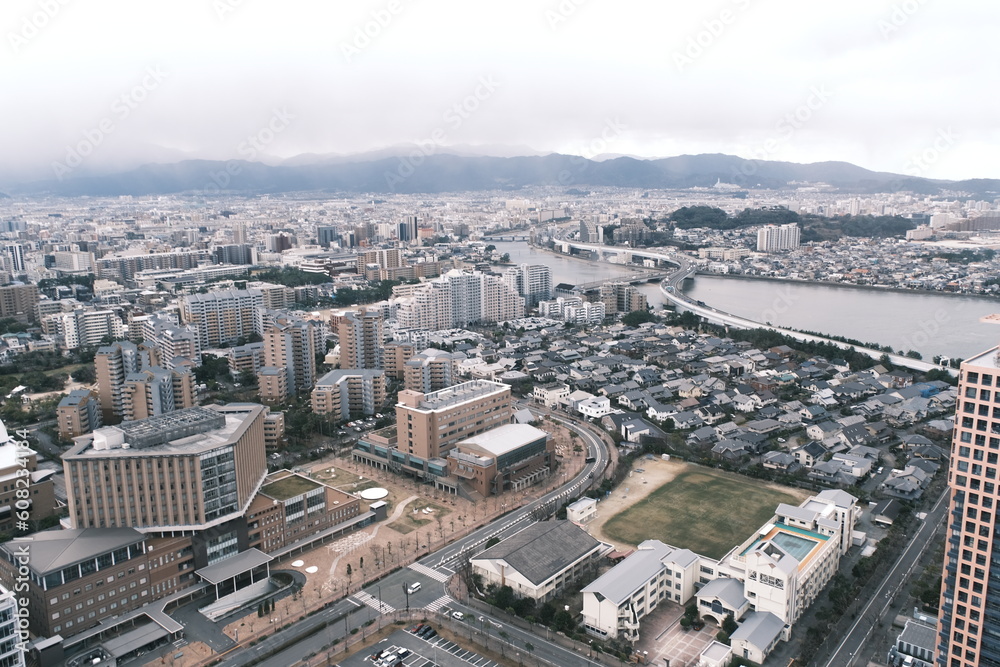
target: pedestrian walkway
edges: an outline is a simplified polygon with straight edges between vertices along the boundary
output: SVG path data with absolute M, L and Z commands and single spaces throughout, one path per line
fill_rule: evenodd
M 454 603 L 454 599 L 450 596 L 446 595 L 439 598 L 431 603 L 424 608 L 429 611 L 434 612 L 444 607 Z
M 386 614 L 396 612 L 395 608 L 388 604 L 379 600 L 373 596 L 364 591 L 360 591 L 353 596 L 353 597 L 382 614 Z
M 429 577 L 437 581 L 444 583 L 450 578 L 450 575 L 443 573 L 417 562 L 409 564 L 408 568 L 414 571 Z

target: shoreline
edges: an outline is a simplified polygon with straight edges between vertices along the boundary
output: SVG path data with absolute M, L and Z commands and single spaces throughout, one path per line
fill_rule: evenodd
M 894 287 L 884 287 L 812 280 L 805 280 L 781 277 L 763 276 L 751 276 L 740 274 L 721 274 L 697 271 L 695 275 L 700 276 L 753 281 L 764 281 L 842 288 L 877 292 L 924 295 L 971 298 L 989 301 L 1000 302 L 1000 296 L 920 289 L 914 289 Z
M 876 292 L 908 294 L 971 298 L 1000 302 L 1000 295 L 992 295 L 894 287 L 886 287 L 814 280 L 806 280 L 783 277 L 761 276 L 752 276 L 741 274 L 724 274 L 696 271 L 695 275 L 688 279 L 693 280 L 698 276 L 725 278 L 752 281 L 756 280 L 808 285 L 843 288 Z M 589 263 L 596 263 L 618 267 L 622 267 L 623 273 L 631 269 L 651 271 L 648 267 L 637 265 L 629 265 L 613 264 L 595 259 L 587 258 L 576 255 L 570 255 L 547 248 L 525 242 L 504 242 L 506 243 L 524 243 L 528 248 L 552 254 L 559 257 Z

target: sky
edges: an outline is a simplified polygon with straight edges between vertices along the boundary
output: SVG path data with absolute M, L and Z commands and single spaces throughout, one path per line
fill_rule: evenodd
M 651 158 L 708 152 L 796 162 L 843 160 L 871 169 L 936 178 L 1000 178 L 1000 97 L 994 90 L 1000 68 L 1000 40 L 995 39 L 996 7 L 992 0 L 841 0 L 835 3 L 782 0 L 493 0 L 322 0 L 3 0 L 0 11 L 0 178 L 34 180 L 189 158 L 281 160 L 304 154 L 348 155 L 416 142 L 430 152 L 452 146 L 483 146 L 486 152 L 558 152 L 593 157 L 615 153 Z

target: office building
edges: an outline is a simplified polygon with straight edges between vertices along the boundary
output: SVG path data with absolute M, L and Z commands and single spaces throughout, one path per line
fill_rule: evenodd
M 769 253 L 797 249 L 800 245 L 801 230 L 796 222 L 782 225 L 766 225 L 758 231 L 757 240 L 757 251 Z
M 404 366 L 404 386 L 407 390 L 424 393 L 429 393 L 452 386 L 458 382 L 458 364 L 467 358 L 465 354 L 459 352 L 451 353 L 433 348 L 429 348 L 407 361 Z
M 26 266 L 23 246 L 18 243 L 7 243 L 4 247 L 6 264 L 8 269 L 12 274 L 17 275 L 22 274 L 26 272 Z
M 319 246 L 326 248 L 330 247 L 337 243 L 338 239 L 338 234 L 336 228 L 331 226 L 317 226 L 317 241 Z
M 242 516 L 266 475 L 264 428 L 265 406 L 250 404 L 231 404 L 223 406 L 194 407 L 150 418 L 102 428 L 75 439 L 75 444 L 62 456 L 67 488 L 69 521 L 74 528 L 132 527 L 144 532 L 181 531 L 200 531 L 219 526 Z M 233 534 L 231 542 L 216 539 L 206 545 L 209 561 L 229 550 L 235 554 L 238 535 Z
M 397 236 L 398 240 L 406 244 L 411 244 L 416 242 L 418 237 L 418 217 L 414 215 L 409 215 L 405 217 L 404 221 L 398 224 Z
M 230 244 L 215 247 L 212 252 L 212 257 L 215 264 L 246 265 L 254 265 L 258 263 L 257 249 L 253 246 L 244 243 L 242 244 Z
M 396 407 L 398 442 L 399 451 L 423 459 L 441 458 L 451 446 L 462 440 L 511 422 L 512 415 L 510 386 L 501 383 L 483 380 L 474 380 L 444 389 L 427 393 L 405 390 L 399 393 L 399 402 Z
M 118 257 L 103 257 L 97 261 L 98 278 L 118 280 L 128 283 L 134 279 L 135 275 L 144 271 L 169 269 L 180 270 L 187 270 L 196 269 L 201 263 L 210 263 L 211 257 L 208 250 L 181 250 L 183 251 L 164 252 Z
M 501 322 L 524 317 L 524 298 L 499 277 L 483 273 L 452 270 L 442 276 L 418 286 L 413 291 L 413 296 L 400 306 L 398 319 L 402 328 L 437 330 L 463 327 L 471 323 Z
M 0 319 L 12 318 L 24 323 L 36 322 L 36 306 L 39 301 L 39 295 L 37 285 L 13 284 L 0 287 Z
M 323 531 L 356 518 L 362 512 L 359 498 L 333 488 L 311 478 L 286 470 L 282 470 L 267 476 L 258 495 L 247 510 L 247 521 L 250 527 L 249 538 L 250 546 L 266 553 L 275 552 L 309 535 Z
M 514 289 L 518 294 L 524 298 L 526 308 L 535 308 L 540 301 L 551 299 L 553 295 L 553 281 L 550 267 L 543 265 L 534 265 L 522 264 L 506 270 L 503 275 L 504 281 Z
M 949 502 L 946 549 L 942 579 L 936 662 L 940 667 L 976 667 L 1000 665 L 1000 586 L 993 573 L 997 560 L 996 550 L 1000 540 L 996 520 L 1000 506 L 1000 491 L 997 487 L 998 458 L 1000 449 L 1000 411 L 996 406 L 1000 391 L 1000 346 L 970 358 L 961 364 L 949 469 Z
M 359 416 L 369 416 L 376 413 L 385 403 L 385 371 L 368 369 L 341 369 L 329 372 L 317 381 L 315 388 L 311 391 L 311 405 L 314 413 L 327 416 L 333 421 L 342 421 Z
M 57 406 L 57 421 L 59 437 L 62 440 L 68 440 L 91 431 L 103 425 L 101 408 L 99 399 L 96 393 L 85 389 L 72 390 Z
M 349 312 L 340 317 L 337 326 L 340 345 L 341 364 L 342 368 L 381 369 L 384 365 L 384 341 L 383 318 L 379 312 L 370 310 L 357 313 Z
M 247 244 L 249 239 L 248 235 L 247 224 L 243 221 L 236 221 L 233 225 L 233 242 L 238 245 Z
M 554 467 L 554 450 L 549 444 L 549 438 L 546 432 L 526 424 L 504 424 L 486 432 L 463 439 L 457 443 L 447 456 L 449 475 L 461 480 L 482 497 L 497 495 L 509 490 L 520 491 L 548 477 Z
M 357 254 L 357 265 L 356 272 L 360 275 L 365 275 L 368 267 L 374 266 L 377 274 L 379 269 L 391 269 L 401 267 L 404 265 L 400 249 L 396 248 L 390 248 L 388 249 L 374 249 L 361 252 Z
M 94 253 L 90 252 L 72 251 L 58 251 L 53 253 L 54 266 L 52 267 L 61 275 L 87 275 L 96 273 L 96 264 Z
M 599 301 L 605 305 L 605 313 L 609 315 L 619 313 L 628 313 L 640 310 L 647 310 L 648 304 L 646 296 L 638 290 L 638 288 L 627 283 L 620 283 L 616 282 L 603 284 L 599 289 Z
M 261 309 L 263 305 L 263 295 L 259 290 L 249 289 L 247 290 L 226 290 L 185 296 L 180 301 L 180 310 L 182 323 L 193 326 L 198 333 L 200 349 L 206 349 L 236 343 L 241 339 L 247 339 L 254 334 L 263 335 L 263 323 Z
M 288 396 L 303 393 L 311 388 L 316 378 L 316 370 L 314 328 L 311 322 L 289 316 L 279 315 L 270 319 L 264 330 L 264 367 L 257 373 L 262 401 L 274 402 L 283 400 Z M 276 377 L 283 376 L 283 381 Z

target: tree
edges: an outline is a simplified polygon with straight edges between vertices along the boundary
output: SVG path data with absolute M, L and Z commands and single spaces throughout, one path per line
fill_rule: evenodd
M 506 264 L 510 262 L 510 257 L 509 253 L 505 253 L 501 255 L 500 259 L 500 263 Z
M 535 646 L 530 642 L 526 641 L 524 645 L 526 650 L 529 654 L 533 655 L 533 654 L 535 650 Z M 536 659 L 536 663 L 537 665 L 537 661 Z
M 86 365 L 71 372 L 71 378 L 75 381 L 82 384 L 91 384 L 97 381 L 95 367 L 90 365 Z
M 738 629 L 738 625 L 735 620 L 733 614 L 729 613 L 724 619 L 722 625 L 722 630 L 728 635 L 730 635 Z
M 646 310 L 636 310 L 627 314 L 622 317 L 622 323 L 630 327 L 637 327 L 644 323 L 657 321 L 657 318 L 653 314 Z

